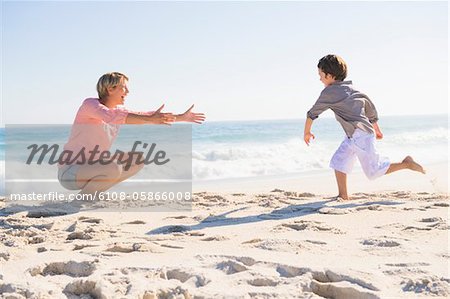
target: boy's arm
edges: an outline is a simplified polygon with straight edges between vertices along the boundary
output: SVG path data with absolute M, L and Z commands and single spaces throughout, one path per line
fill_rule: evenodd
M 373 122 L 375 123 L 372 123 L 372 125 L 375 131 L 376 139 L 382 139 L 383 137 L 383 133 L 381 131 L 377 122 Z
M 308 117 L 307 117 L 305 122 L 304 131 L 304 139 L 305 143 L 309 146 L 310 140 L 311 138 L 315 139 L 315 136 L 311 133 L 311 129 L 313 121 L 314 120 Z
M 383 138 L 383 134 L 380 129 L 378 123 L 378 113 L 375 106 L 371 100 L 365 95 L 363 96 L 366 98 L 365 113 L 373 127 L 375 132 L 376 138 L 377 139 L 381 139 Z
M 378 113 L 376 108 L 372 101 L 371 102 L 370 98 L 365 95 L 364 96 L 365 100 L 366 98 L 365 110 L 365 114 L 369 120 L 372 124 L 376 123 L 378 120 Z

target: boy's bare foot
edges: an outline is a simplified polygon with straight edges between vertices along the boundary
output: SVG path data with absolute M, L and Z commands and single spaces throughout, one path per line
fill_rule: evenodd
M 411 156 L 407 156 L 402 162 L 403 163 L 405 163 L 408 169 L 415 171 L 420 172 L 424 174 L 426 173 L 422 166 L 416 162 L 415 162 Z
M 339 195 L 335 197 L 336 201 L 347 201 L 351 199 L 347 196 L 343 196 Z

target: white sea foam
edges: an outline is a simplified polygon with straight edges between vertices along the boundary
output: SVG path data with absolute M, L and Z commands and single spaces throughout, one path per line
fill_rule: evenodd
M 313 142 L 311 146 L 306 146 L 301 138 L 295 138 L 279 144 L 269 143 L 234 143 L 230 144 L 222 143 L 197 146 L 193 152 L 193 180 L 228 178 L 260 176 L 265 175 L 282 175 L 323 169 L 327 169 L 331 158 L 334 152 L 340 144 L 340 140 L 321 140 L 317 133 L 317 140 Z M 399 162 L 407 155 L 411 155 L 422 163 L 434 163 L 448 160 L 448 131 L 443 128 L 438 128 L 428 131 L 419 131 L 402 133 L 385 136 L 383 140 L 377 142 L 377 147 L 380 154 L 389 157 L 392 162 Z M 355 169 L 360 168 L 359 163 L 355 163 Z
M 404 133 L 399 133 L 390 135 L 386 137 L 388 141 L 396 144 L 405 145 L 403 144 L 412 145 L 437 144 L 448 143 L 448 128 L 442 127 L 435 128 L 428 130 L 420 130 Z
M 193 155 L 193 179 L 209 179 L 271 175 L 294 173 L 326 168 L 328 164 L 328 159 L 333 150 L 329 143 L 322 142 L 323 147 L 316 143 L 310 147 L 305 146 L 301 139 L 294 139 L 282 144 L 253 144 L 213 145 L 194 150 Z

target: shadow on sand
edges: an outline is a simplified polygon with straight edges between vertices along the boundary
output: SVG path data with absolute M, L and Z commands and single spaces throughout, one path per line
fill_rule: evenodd
M 236 225 L 259 222 L 269 220 L 282 220 L 304 216 L 319 213 L 322 208 L 329 208 L 335 210 L 335 214 L 344 214 L 347 209 L 362 207 L 366 207 L 384 205 L 388 206 L 401 204 L 401 203 L 389 201 L 379 201 L 360 203 L 350 202 L 337 205 L 327 206 L 328 203 L 336 201 L 334 200 L 324 200 L 316 202 L 298 205 L 292 205 L 274 210 L 269 213 L 239 217 L 226 217 L 235 212 L 247 209 L 247 207 L 231 210 L 222 214 L 208 217 L 204 219 L 197 224 L 193 225 L 172 225 L 160 227 L 152 230 L 147 233 L 148 235 L 167 234 L 177 232 L 194 231 L 212 227 L 216 227 Z M 340 209 L 342 213 L 339 212 Z

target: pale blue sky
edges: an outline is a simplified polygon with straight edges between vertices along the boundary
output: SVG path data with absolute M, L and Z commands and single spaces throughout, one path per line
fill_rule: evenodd
M 205 112 L 209 120 L 229 120 L 303 118 L 323 88 L 317 74 L 317 61 L 326 54 L 335 53 L 342 56 L 349 64 L 349 77 L 356 87 L 371 96 L 381 115 L 398 115 L 448 113 L 448 2 L 132 2 L 8 2 L 2 2 L 2 77 L 3 91 L 2 123 L 71 123 L 83 98 L 96 96 L 95 86 L 98 79 L 104 72 L 117 71 L 126 73 L 130 78 L 130 93 L 125 106 L 138 110 L 152 110 L 165 102 L 168 111 L 180 112 L 194 102 L 198 111 Z

